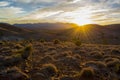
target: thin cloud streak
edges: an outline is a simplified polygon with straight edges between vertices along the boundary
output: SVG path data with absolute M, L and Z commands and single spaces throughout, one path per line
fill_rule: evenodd
M 74 20 L 76 20 L 81 21 L 82 19 L 91 20 L 91 22 L 103 24 L 106 23 L 104 22 L 109 23 L 113 23 L 120 22 L 120 4 L 120 0 L 60 0 L 62 1 L 58 0 L 12 0 L 8 5 L 4 5 L 4 6 L 0 8 L 0 20 L 4 20 L 1 18 L 7 18 L 8 21 L 10 20 L 8 18 L 14 18 L 13 23 L 14 21 L 23 22 L 21 21 L 26 22 L 24 21 L 29 22 L 42 22 L 40 21 L 49 22 L 74 22 Z M 5 13 L 10 13 L 10 15 L 8 14 L 2 14 Z M 13 2 L 16 5 L 12 5 Z M 5 7 L 8 6 L 10 7 Z M 103 21 L 104 23 L 102 23 Z M 18 17 L 20 18 L 17 18 Z M 110 21 L 111 19 L 111 22 Z

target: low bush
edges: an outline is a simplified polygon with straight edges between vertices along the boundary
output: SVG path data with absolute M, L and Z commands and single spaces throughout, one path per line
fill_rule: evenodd
M 44 39 L 40 39 L 40 42 L 43 43 L 46 41 Z
M 118 60 L 112 60 L 114 61 L 110 61 L 107 63 L 107 67 L 111 69 L 111 70 L 115 72 L 119 72 L 120 70 L 120 61 Z
M 79 78 L 79 80 L 94 80 L 94 77 L 95 73 L 93 69 L 89 67 L 87 68 L 83 68 L 79 74 L 78 74 L 74 76 Z
M 41 73 L 45 75 L 47 76 L 45 77 L 52 77 L 56 75 L 58 71 L 56 66 L 52 64 L 44 64 L 42 70 L 41 68 Z
M 59 44 L 60 42 L 60 40 L 56 39 L 52 42 L 54 42 L 54 44 Z
M 76 46 L 81 46 L 81 44 L 82 44 L 80 40 L 75 40 L 74 42 Z
M 31 44 L 30 44 L 24 48 L 22 52 L 21 57 L 24 59 L 28 59 L 29 56 L 32 55 L 33 49 Z

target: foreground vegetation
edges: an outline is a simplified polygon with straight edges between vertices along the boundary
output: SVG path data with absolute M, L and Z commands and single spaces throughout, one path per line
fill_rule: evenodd
M 4 41 L 0 42 L 0 80 L 120 80 L 120 45 L 108 45 L 90 44 L 80 44 L 82 43 L 78 41 L 74 42 L 62 42 L 59 40 L 53 40 L 52 42 L 48 42 L 41 40 L 39 41 L 28 41 L 8 42 Z

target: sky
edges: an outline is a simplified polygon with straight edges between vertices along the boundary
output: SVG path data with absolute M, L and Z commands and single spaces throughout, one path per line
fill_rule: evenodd
M 4 22 L 16 24 L 17 23 L 31 23 L 48 22 L 53 22 L 51 23 L 57 22 L 72 23 L 81 24 L 79 25 L 86 24 L 93 24 L 91 23 L 98 24 L 113 24 L 120 23 L 120 0 L 0 0 L 0 22 Z

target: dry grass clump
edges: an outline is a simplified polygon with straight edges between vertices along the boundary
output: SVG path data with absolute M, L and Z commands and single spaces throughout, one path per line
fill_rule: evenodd
M 44 39 L 40 39 L 40 42 L 43 43 L 46 41 Z
M 74 77 L 66 76 L 62 76 L 62 78 L 61 76 L 59 80 L 75 80 L 75 78 Z
M 59 44 L 60 42 L 60 40 L 56 39 L 54 40 L 53 41 L 54 44 Z
M 2 57 L 2 63 L 1 61 L 0 66 L 7 66 L 5 67 L 17 65 L 21 63 L 22 62 L 23 62 L 29 58 L 32 53 L 32 46 L 30 45 L 28 46 L 27 46 L 23 49 L 17 52 L 16 53 L 16 54 L 4 57 L 3 59 Z
M 33 74 L 32 77 L 33 80 L 52 80 L 52 78 L 56 76 L 58 72 L 57 67 L 53 64 L 46 64 L 42 65 L 42 68 L 38 70 L 37 69 L 37 73 L 35 70 L 34 74 L 32 73 Z
M 113 56 L 109 55 L 105 55 L 104 54 L 103 59 L 110 58 Z
M 4 71 L 0 72 L 1 76 L 0 74 L 0 80 L 29 80 L 30 79 L 28 75 L 20 70 L 19 68 L 15 67 L 8 69 Z
M 70 70 L 75 71 L 81 70 L 80 63 L 77 59 L 71 56 L 67 56 L 67 57 L 62 58 L 58 60 L 57 60 L 56 64 L 59 68 L 61 71 L 70 71 Z M 59 67 L 62 66 L 64 67 Z M 67 73 L 68 72 L 66 72 L 66 73 Z
M 106 64 L 100 61 L 89 61 L 84 64 L 84 65 L 88 67 L 99 68 L 97 69 L 102 69 L 106 68 Z
M 78 54 L 76 54 L 73 56 L 77 59 L 81 60 L 81 56 Z
M 78 54 L 82 56 L 85 56 L 89 54 L 87 54 L 88 52 L 86 50 L 76 49 L 73 51 L 73 53 Z
M 94 51 L 90 53 L 91 56 L 96 59 L 102 59 L 103 57 L 102 53 L 97 51 Z
M 47 56 L 42 57 L 41 61 L 40 59 L 40 64 L 50 63 L 50 62 L 54 61 L 53 57 L 49 55 L 45 55 Z
M 114 72 L 119 72 L 120 70 L 120 61 L 118 60 L 112 60 L 114 61 L 110 61 L 107 63 L 107 67 Z
M 81 44 L 82 44 L 80 40 L 75 40 L 74 42 L 76 46 L 81 46 Z
M 50 47 L 49 46 L 48 51 L 56 50 L 56 48 L 54 47 Z
M 32 55 L 33 49 L 32 45 L 30 44 L 24 48 L 21 54 L 21 57 L 24 59 L 28 59 L 29 56 Z
M 2 41 L 0 41 L 0 45 L 4 45 L 5 43 Z
M 58 71 L 56 66 L 53 64 L 44 64 L 40 70 L 39 70 L 35 76 L 33 73 L 33 80 L 53 80 L 51 78 L 55 76 L 56 75 Z
M 116 55 L 120 55 L 120 50 L 118 49 L 113 49 L 111 52 L 111 54 Z
M 2 63 L 1 61 L 0 66 L 7 66 L 5 67 L 17 65 L 23 61 L 23 60 L 20 55 L 14 55 L 16 56 L 11 56 L 3 58 Z
M 43 73 L 51 77 L 55 76 L 56 75 L 58 71 L 56 66 L 52 64 L 44 64 L 42 69 L 40 70 L 44 72 Z
M 14 48 L 19 49 L 23 48 L 24 47 L 20 44 L 15 44 Z
M 83 68 L 79 74 L 75 75 L 75 77 L 76 77 L 80 80 L 94 80 L 94 77 L 95 73 L 93 69 L 94 68 L 87 67 L 89 68 Z
M 66 57 L 71 55 L 73 53 L 70 51 L 65 51 L 61 53 L 55 55 L 54 58 L 58 60 Z
M 107 57 L 109 58 L 105 58 L 104 61 L 107 63 L 111 61 L 117 61 L 118 60 L 119 62 L 119 59 L 115 58 Z

